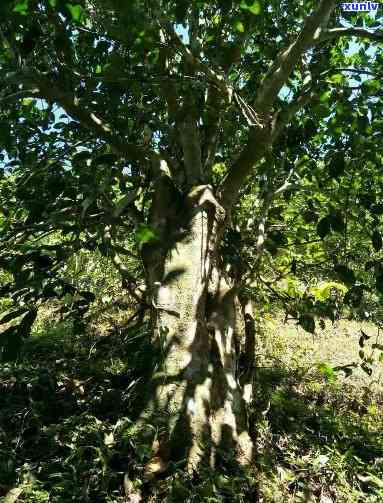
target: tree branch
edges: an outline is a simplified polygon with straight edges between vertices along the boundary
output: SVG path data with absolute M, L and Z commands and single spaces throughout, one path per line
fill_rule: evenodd
M 13 101 L 17 101 L 20 99 L 33 97 L 34 98 L 41 98 L 40 91 L 38 88 L 33 88 L 31 89 L 21 90 L 21 91 L 6 95 L 0 97 L 0 103 L 5 102 L 5 103 L 9 103 Z
M 34 83 L 39 89 L 42 96 L 48 101 L 55 102 L 59 104 L 65 111 L 82 125 L 88 129 L 94 132 L 102 139 L 108 142 L 117 153 L 142 162 L 151 158 L 156 159 L 161 156 L 156 153 L 127 142 L 113 133 L 112 126 L 108 124 L 92 112 L 87 110 L 80 106 L 75 97 L 64 91 L 59 88 L 44 76 L 40 74 L 36 74 L 31 77 Z
M 272 141 L 274 142 L 279 136 L 283 130 L 291 121 L 297 112 L 300 110 L 315 97 L 315 94 L 312 87 L 311 79 L 308 84 L 304 86 L 300 94 L 296 98 L 296 99 L 288 104 L 285 109 L 278 111 L 274 116 L 272 127 Z
M 188 64 L 194 68 L 194 70 L 204 74 L 210 82 L 214 83 L 217 88 L 226 96 L 231 100 L 232 92 L 232 88 L 226 83 L 225 76 L 206 65 L 196 56 L 195 56 L 183 42 L 174 30 L 172 25 L 169 21 L 161 19 L 160 22 L 161 27 L 163 28 L 171 44 L 181 53 Z
M 205 100 L 206 106 L 206 123 L 204 124 L 206 127 L 205 140 L 203 148 L 204 158 L 204 165 L 206 170 L 209 171 L 213 165 L 216 152 L 220 128 L 222 120 L 222 116 L 221 111 L 223 99 L 218 90 L 212 84 L 206 92 L 206 96 Z
M 130 274 L 129 270 L 123 263 L 112 241 L 112 230 L 110 225 L 105 227 L 103 237 L 103 242 L 108 246 L 111 259 L 114 266 L 118 271 L 125 282 L 125 287 L 136 301 L 140 304 L 143 303 L 143 299 L 140 295 L 141 291 L 138 290 L 137 285 L 137 280 Z
M 201 145 L 197 123 L 197 118 L 194 109 L 194 101 L 191 96 L 189 104 L 184 106 L 183 109 L 185 113 L 184 118 L 179 121 L 178 127 L 180 135 L 180 141 L 183 149 L 185 172 L 187 182 L 190 187 L 199 182 L 203 179 L 203 175 L 201 155 Z
M 261 119 L 261 124 L 255 124 L 250 130 L 247 144 L 238 159 L 231 167 L 226 178 L 223 183 L 221 192 L 222 204 L 228 209 L 232 206 L 238 196 L 238 192 L 257 161 L 261 159 L 274 140 L 272 132 L 274 121 L 270 121 L 270 111 L 281 89 L 289 78 L 294 68 L 306 50 L 312 46 L 321 36 L 328 23 L 330 16 L 336 5 L 336 0 L 321 0 L 318 9 L 309 16 L 296 40 L 286 49 L 280 53 L 275 64 L 270 69 L 262 81 L 257 96 L 255 104 L 255 112 Z
M 357 27 L 338 27 L 326 31 L 318 38 L 317 43 L 345 36 L 352 36 L 356 37 L 369 39 L 374 41 L 383 42 L 383 30 L 377 30 L 372 32 L 363 28 Z
M 190 186 L 202 179 L 201 147 L 197 122 L 197 115 L 194 97 L 186 95 L 177 99 L 178 89 L 175 83 L 170 80 L 164 80 L 161 86 L 161 92 L 167 103 L 168 108 L 169 122 L 172 128 L 179 133 L 178 139 L 182 147 L 184 158 L 185 178 Z M 170 23 L 165 23 L 165 26 L 160 29 L 160 36 L 163 46 L 160 52 L 160 63 L 163 72 L 167 72 L 169 68 L 169 48 L 166 44 L 166 37 L 176 44 L 176 48 L 182 48 L 182 52 L 187 54 L 187 60 L 188 64 L 190 52 L 174 31 Z M 194 65 L 191 65 L 192 74 L 195 69 Z M 199 20 L 194 20 L 197 25 Z M 174 121 L 175 126 L 171 125 Z
M 251 128 L 246 145 L 239 157 L 232 165 L 223 183 L 220 191 L 221 195 L 221 203 L 226 210 L 230 210 L 234 203 L 238 197 L 239 191 L 256 163 L 260 161 L 271 144 L 271 138 L 270 129 L 263 128 L 259 126 L 256 126 Z
M 256 256 L 258 261 L 260 260 L 264 250 L 264 246 L 266 233 L 266 224 L 268 216 L 269 211 L 276 197 L 284 192 L 289 189 L 292 185 L 290 180 L 294 173 L 294 168 L 289 171 L 289 172 L 286 178 L 282 184 L 277 188 L 269 190 L 266 194 L 263 201 L 260 218 L 258 223 L 256 249 Z
M 289 47 L 281 52 L 276 61 L 267 73 L 262 82 L 257 97 L 255 105 L 256 110 L 261 111 L 268 111 L 275 101 L 281 89 L 288 79 L 295 66 L 301 58 L 303 53 L 318 40 L 319 40 L 332 12 L 336 5 L 336 0 L 322 0 L 319 5 L 318 9 L 309 16 L 306 21 L 303 28 L 297 38 Z
M 382 78 L 383 76 L 367 70 L 360 68 L 353 68 L 349 67 L 351 68 L 332 68 L 329 70 L 320 74 L 323 75 L 328 73 L 343 72 L 356 73 L 360 74 L 364 74 L 372 76 L 376 78 Z

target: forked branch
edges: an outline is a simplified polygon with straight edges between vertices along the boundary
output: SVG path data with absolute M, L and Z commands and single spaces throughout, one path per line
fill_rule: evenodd
M 273 132 L 273 121 L 268 121 L 272 111 L 272 107 L 276 100 L 280 91 L 288 80 L 295 67 L 301 60 L 305 52 L 320 38 L 327 26 L 330 16 L 336 5 L 336 0 L 321 0 L 317 9 L 307 19 L 300 33 L 294 42 L 280 53 L 275 64 L 269 70 L 260 85 L 254 107 L 256 112 L 263 120 L 260 125 L 255 124 L 250 129 L 247 144 L 238 158 L 231 167 L 222 187 L 222 202 L 228 210 L 238 198 L 238 193 L 257 161 L 262 158 L 275 139 Z M 294 113 L 293 108 L 290 113 Z

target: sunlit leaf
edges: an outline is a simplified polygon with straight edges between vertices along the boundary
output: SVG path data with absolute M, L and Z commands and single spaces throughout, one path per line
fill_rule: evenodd
M 236 19 L 238 20 L 234 20 L 233 25 L 234 28 L 237 32 L 244 33 L 245 29 L 244 25 L 241 20 Z
M 331 91 L 325 91 L 320 97 L 320 102 L 322 103 L 326 103 L 329 99 L 331 95 Z
M 84 12 L 82 6 L 69 3 L 67 3 L 66 6 L 68 9 L 74 21 L 78 22 L 80 21 L 82 17 Z
M 13 11 L 18 13 L 22 15 L 27 15 L 28 7 L 28 0 L 20 0 L 15 6 L 13 10 Z
M 341 84 L 343 82 L 344 78 L 344 76 L 343 75 L 339 73 L 339 74 L 332 75 L 329 79 L 332 83 L 337 84 Z
M 322 375 L 326 377 L 327 379 L 332 380 L 335 378 L 335 373 L 333 367 L 332 368 L 329 364 L 322 362 L 317 365 L 318 370 L 320 371 Z
M 136 240 L 142 245 L 156 240 L 157 238 L 156 234 L 153 229 L 145 225 L 142 225 L 137 229 L 136 234 Z
M 259 15 L 260 14 L 262 9 L 261 7 L 261 3 L 257 0 L 254 1 L 253 3 L 249 4 L 245 0 L 241 2 L 240 7 L 241 9 L 246 10 L 255 15 Z

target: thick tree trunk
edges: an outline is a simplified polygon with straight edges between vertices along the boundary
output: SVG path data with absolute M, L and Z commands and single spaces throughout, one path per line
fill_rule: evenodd
M 199 186 L 192 191 L 183 202 L 184 212 L 172 219 L 158 208 L 154 223 L 158 222 L 157 231 L 162 232 L 161 243 L 146 250 L 145 260 L 153 299 L 154 317 L 154 342 L 161 346 L 162 361 L 152 381 L 151 400 L 142 417 L 158 428 L 158 439 L 156 443 L 155 461 L 149 471 L 162 471 L 170 460 L 185 460 L 189 471 L 196 470 L 202 462 L 214 466 L 220 461 L 222 453 L 232 454 L 232 458 L 243 464 L 250 463 L 252 459 L 252 444 L 248 431 L 246 405 L 237 373 L 238 356 L 243 336 L 244 324 L 239 323 L 239 312 L 235 288 L 227 282 L 218 267 L 216 253 L 224 212 L 214 198 L 210 186 Z M 166 226 L 168 230 L 168 241 L 173 244 L 164 250 L 163 230 Z M 160 192 L 161 205 L 164 209 L 164 194 Z M 169 223 L 174 226 L 169 233 Z

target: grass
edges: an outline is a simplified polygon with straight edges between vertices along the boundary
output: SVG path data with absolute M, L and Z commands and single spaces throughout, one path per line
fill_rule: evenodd
M 379 393 L 383 391 L 383 362 L 379 362 L 380 351 L 371 347 L 375 344 L 383 345 L 383 333 L 378 331 L 374 325 L 368 323 L 344 320 L 338 321 L 334 325 L 328 321 L 324 329 L 317 328 L 316 335 L 309 334 L 300 327 L 293 323 L 284 324 L 278 319 L 266 319 L 264 330 L 267 335 L 258 347 L 262 361 L 267 365 L 272 365 L 276 360 L 281 366 L 308 368 L 323 363 L 327 364 L 334 368 L 354 363 L 358 365 L 349 377 L 345 378 L 344 373 L 340 372 L 338 378 L 341 382 L 352 383 L 357 387 L 366 386 Z M 366 358 L 372 355 L 374 362 L 370 365 L 372 372 L 370 377 L 360 366 L 362 361 L 358 353 L 363 350 Z M 362 331 L 371 338 L 363 342 L 363 348 L 359 344 Z
M 242 501 L 277 502 L 383 502 L 383 398 L 381 364 L 375 363 L 371 377 L 358 369 L 349 377 L 331 371 L 332 367 L 359 361 L 359 324 L 343 321 L 337 327 L 328 326 L 314 338 L 293 326 L 267 320 L 258 339 L 257 384 L 251 420 L 257 447 L 257 467 L 246 475 L 229 472 L 213 473 L 207 471 L 194 481 L 178 471 L 168 479 L 161 481 L 151 501 L 238 502 Z M 150 349 L 145 330 L 115 330 L 108 336 L 92 335 L 80 336 L 73 334 L 70 324 L 55 322 L 52 312 L 40 319 L 18 362 L 0 366 L 0 500 L 9 503 L 123 502 L 132 501 L 124 496 L 124 480 L 139 491 L 142 485 L 141 476 L 144 465 L 150 454 L 149 446 L 138 443 L 132 419 L 136 401 L 140 399 L 142 381 L 150 366 Z M 373 333 L 372 327 L 365 325 L 364 330 Z
M 376 502 L 383 501 L 383 424 L 381 419 L 383 411 L 382 365 L 376 355 L 371 376 L 359 368 L 353 369 L 352 375 L 346 378 L 343 372 L 333 372 L 332 368 L 360 361 L 359 350 L 360 329 L 371 335 L 371 339 L 365 344 L 364 352 L 371 352 L 371 346 L 376 340 L 376 330 L 370 325 L 341 320 L 336 326 L 329 325 L 313 337 L 294 325 L 285 325 L 278 321 L 268 320 L 265 325 L 265 332 L 261 338 L 258 350 L 258 382 L 255 418 L 257 424 L 259 476 L 260 480 L 259 501 L 270 502 Z

